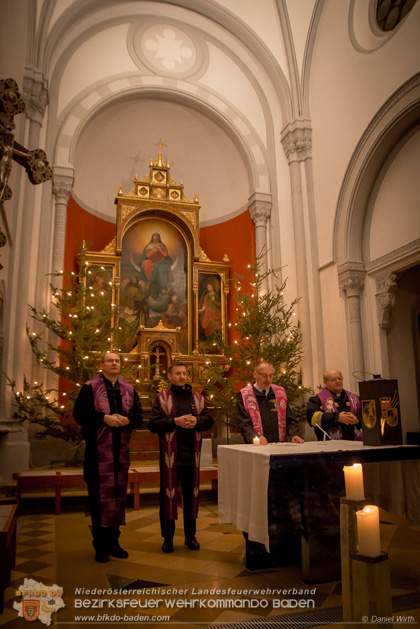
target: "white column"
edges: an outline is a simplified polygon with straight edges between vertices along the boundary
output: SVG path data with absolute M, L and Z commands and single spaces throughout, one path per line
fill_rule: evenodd
M 28 179 L 23 170 L 16 179 L 20 184 L 12 191 L 16 201 L 13 205 L 13 217 L 6 291 L 7 299 L 5 303 L 5 327 L 8 331 L 4 346 L 4 368 L 10 378 L 15 380 L 19 388 L 22 383 L 24 374 L 31 380 L 32 368 L 32 355 L 26 333 L 31 275 L 38 256 L 37 244 L 33 240 L 33 235 L 37 229 L 35 205 L 36 201 L 35 187 Z M 13 471 L 29 467 L 29 449 L 28 434 L 21 424 L 11 418 L 11 398 L 10 393 L 1 409 L 4 419 L 0 420 L 2 436 L 0 440 L 0 479 L 9 480 Z M 29 151 L 36 149 L 39 145 L 41 127 L 47 102 L 47 82 L 41 72 L 26 67 L 22 92 L 26 107 L 26 134 L 24 124 L 21 129 L 21 137 L 15 139 L 27 147 Z M 13 169 L 20 169 L 20 165 L 14 164 Z
M 325 356 L 323 310 L 321 286 L 319 267 L 319 253 L 318 240 L 315 235 L 318 233 L 317 228 L 313 180 L 312 155 L 304 160 L 306 187 L 308 206 L 308 218 L 309 232 L 312 236 L 307 241 L 307 249 L 310 253 L 310 256 L 308 273 L 312 280 L 313 294 L 313 306 L 311 306 L 311 316 L 312 340 L 313 352 L 312 356 L 313 362 L 313 382 L 316 382 L 320 374 L 324 373 L 326 369 Z
M 53 185 L 53 193 L 55 201 L 54 239 L 53 243 L 52 272 L 63 270 L 67 211 L 68 202 L 70 197 L 73 183 L 73 169 L 60 169 L 60 173 L 54 168 Z
M 36 262 L 38 255 L 33 242 L 33 233 L 37 226 L 34 219 L 35 195 L 35 186 L 26 179 L 17 209 L 18 215 L 17 229 L 11 249 L 12 254 L 10 262 L 13 266 L 8 278 L 9 292 L 12 297 L 11 301 L 8 305 L 8 314 L 11 327 L 7 351 L 9 358 L 7 366 L 10 374 L 16 379 L 19 384 L 23 381 L 23 374 L 30 378 L 32 369 L 32 355 L 26 333 L 26 325 L 28 318 L 28 309 L 30 281 L 31 272 Z M 40 132 L 43 117 L 47 103 L 47 94 L 46 81 L 41 73 L 27 68 L 23 86 L 23 96 L 26 106 L 26 115 L 29 122 L 27 149 L 32 150 L 39 146 Z M 21 168 L 15 164 L 14 168 Z
M 398 275 L 395 273 L 388 273 L 383 276 L 376 278 L 376 287 L 377 291 L 376 295 L 377 305 L 378 324 L 380 329 L 379 334 L 382 368 L 381 370 L 384 377 L 389 378 L 390 372 L 388 349 L 387 336 L 393 326 L 394 321 L 392 315 L 392 310 L 395 304 L 395 294 L 398 287 L 397 281 Z
M 28 149 L 32 150 L 38 147 L 40 131 L 46 108 L 48 99 L 47 82 L 42 73 L 31 68 L 25 68 L 25 75 L 23 85 L 23 96 L 26 107 L 26 114 L 30 121 L 28 140 Z
M 281 140 L 289 165 L 290 171 L 291 195 L 293 214 L 294 235 L 296 252 L 297 296 L 301 299 L 298 305 L 299 319 L 301 327 L 304 351 L 302 363 L 302 370 L 305 381 L 313 382 L 313 356 L 310 311 L 310 299 L 308 277 L 308 267 L 307 254 L 310 244 L 306 242 L 304 208 L 304 190 L 302 180 L 301 163 L 310 158 L 312 146 L 311 131 L 309 121 L 298 120 L 286 126 L 281 135 Z
M 350 342 L 348 348 L 349 363 L 350 373 L 355 372 L 364 372 L 365 368 L 361 310 L 361 294 L 363 290 L 365 273 L 361 263 L 347 263 L 338 268 L 340 292 L 346 296 L 350 337 Z
M 73 169 L 59 169 L 60 174 L 57 173 L 58 169 L 54 167 L 53 186 L 53 195 L 55 200 L 54 217 L 54 228 L 52 248 L 52 256 L 51 269 L 53 273 L 63 271 L 64 259 L 66 225 L 68 201 L 70 197 L 73 183 Z M 58 378 L 51 371 L 43 376 L 45 377 L 49 388 L 58 388 Z M 57 289 L 61 289 L 63 284 L 61 276 L 53 276 L 50 281 L 53 286 Z M 51 314 L 59 320 L 60 315 L 59 310 L 53 310 Z M 57 340 L 50 332 L 49 340 L 52 344 L 56 344 Z
M 267 237 L 267 224 L 271 214 L 271 195 L 256 192 L 249 198 L 249 209 L 251 217 L 255 225 L 255 234 L 256 256 L 259 261 L 259 271 L 261 275 L 265 274 L 268 270 L 267 259 L 268 248 Z M 268 286 L 266 279 L 262 285 L 263 292 L 267 292 Z

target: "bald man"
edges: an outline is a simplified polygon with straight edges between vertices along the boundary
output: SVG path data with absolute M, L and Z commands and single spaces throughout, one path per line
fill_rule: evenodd
M 128 558 L 128 552 L 119 545 L 120 525 L 125 524 L 125 508 L 127 489 L 129 462 L 129 443 L 132 430 L 139 427 L 142 422 L 142 407 L 137 393 L 130 384 L 119 376 L 121 365 L 119 354 L 108 352 L 102 356 L 99 373 L 82 387 L 74 406 L 73 416 L 83 429 L 83 436 L 86 442 L 84 469 L 84 478 L 87 484 L 92 527 L 93 545 L 95 549 L 95 560 L 100 563 L 108 562 L 110 555 L 119 559 Z
M 289 440 L 294 443 L 304 443 L 300 435 L 299 425 L 287 400 L 286 392 L 283 387 L 273 384 L 275 373 L 273 365 L 267 361 L 262 361 L 256 365 L 253 375 L 254 383 L 246 386 L 237 394 L 237 413 L 240 432 L 244 438 L 245 443 L 252 443 L 255 436 L 259 436 L 261 446 L 270 443 L 284 442 Z
M 356 395 L 343 388 L 343 377 L 341 371 L 330 369 L 325 372 L 323 377 L 324 387 L 319 393 L 308 400 L 306 412 L 308 423 L 314 428 L 318 441 L 326 438 L 325 432 L 331 439 L 357 440 L 362 441 L 362 434 L 360 428 L 360 400 Z

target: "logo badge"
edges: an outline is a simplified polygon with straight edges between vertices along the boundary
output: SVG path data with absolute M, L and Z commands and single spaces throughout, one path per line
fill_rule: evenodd
M 375 400 L 362 400 L 362 415 L 364 424 L 368 429 L 372 429 L 376 424 L 377 419 L 376 415 Z
M 23 583 L 16 592 L 16 596 L 21 600 L 13 602 L 13 608 L 18 612 L 18 616 L 30 622 L 37 620 L 49 627 L 52 621 L 52 614 L 65 606 L 63 599 L 63 588 L 55 584 L 46 586 L 42 583 L 38 582 L 31 578 L 25 578 Z
M 27 599 L 22 601 L 22 614 L 24 619 L 30 621 L 35 621 L 39 617 L 40 611 L 40 600 L 32 599 Z

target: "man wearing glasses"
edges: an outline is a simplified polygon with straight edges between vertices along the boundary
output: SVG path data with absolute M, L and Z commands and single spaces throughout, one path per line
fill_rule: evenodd
M 111 351 L 102 356 L 99 373 L 83 386 L 75 403 L 73 414 L 75 419 L 83 428 L 83 436 L 86 442 L 84 469 L 84 478 L 87 484 L 92 527 L 93 545 L 96 551 L 95 560 L 100 563 L 109 562 L 109 555 L 121 559 L 128 558 L 128 552 L 119 546 L 120 525 L 125 524 L 125 509 L 129 462 L 129 445 L 132 429 L 140 427 L 142 420 L 142 408 L 137 394 L 131 385 L 119 376 L 121 364 L 119 356 Z
M 356 395 L 343 389 L 343 377 L 341 372 L 337 370 L 327 370 L 323 377 L 324 387 L 319 393 L 308 400 L 306 412 L 308 423 L 314 428 L 318 440 L 324 440 L 328 434 L 331 439 L 357 440 L 362 441 L 362 434 L 360 428 L 360 400 Z
M 273 384 L 274 368 L 269 362 L 262 361 L 257 366 L 253 374 L 255 382 L 246 386 L 237 395 L 237 412 L 239 423 L 239 429 L 246 443 L 252 443 L 255 436 L 259 437 L 261 446 L 270 443 L 285 442 L 289 438 L 291 442 L 298 443 L 304 442 L 300 435 L 299 426 L 287 401 L 286 393 L 283 387 Z

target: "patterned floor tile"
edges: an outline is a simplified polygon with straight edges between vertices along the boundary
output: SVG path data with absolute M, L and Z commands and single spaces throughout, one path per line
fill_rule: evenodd
M 40 581 L 45 584 L 50 584 L 56 582 L 56 569 L 55 565 L 52 565 L 36 571 L 33 576 L 34 580 Z
M 32 561 L 28 561 L 18 564 L 18 571 L 31 575 L 51 565 L 44 562 L 34 560 Z
M 121 543 L 131 554 L 127 560 L 110 559 L 107 564 L 101 565 L 94 562 L 91 545 L 90 520 L 88 514 L 81 513 L 68 515 L 68 524 L 64 523 L 63 516 L 32 514 L 23 516 L 18 540 L 16 565 L 11 575 L 12 583 L 5 593 L 5 612 L 0 618 L 0 624 L 12 626 L 17 614 L 12 608 L 16 589 L 22 585 L 25 577 L 32 577 L 47 585 L 56 584 L 56 574 L 60 574 L 63 582 L 59 584 L 71 591 L 69 583 L 76 583 L 81 570 L 90 587 L 97 585 L 99 575 L 110 588 L 131 590 L 133 597 L 138 589 L 163 587 L 182 588 L 189 593 L 214 587 L 253 590 L 268 588 L 309 587 L 302 580 L 300 565 L 252 572 L 246 569 L 244 559 L 245 546 L 243 536 L 233 526 L 217 524 L 217 504 L 208 502 L 201 507 L 197 524 L 197 536 L 202 549 L 195 553 L 185 547 L 181 513 L 176 525 L 174 554 L 167 555 L 161 552 L 161 539 L 157 500 L 148 496 L 143 511 L 127 510 L 127 526 L 122 529 Z M 418 590 L 420 586 L 420 528 L 409 525 L 403 517 L 381 513 L 381 538 L 389 553 L 393 594 L 402 594 Z M 276 611 L 271 608 L 266 610 L 236 610 L 213 609 L 200 610 L 200 626 L 243 621 L 276 616 Z M 317 609 L 341 605 L 341 582 L 316 585 L 314 597 Z M 171 617 L 171 623 L 160 623 L 159 628 L 180 626 L 184 623 L 197 622 L 197 609 L 175 609 L 165 610 Z M 77 523 L 84 536 L 84 544 L 77 543 L 67 532 Z
M 19 538 L 19 544 L 22 545 L 30 547 L 41 547 L 43 546 L 51 540 L 45 540 L 38 538 L 33 538 L 26 536 L 25 537 Z
M 28 559 L 38 559 L 38 557 L 42 557 L 45 553 L 45 549 L 35 548 L 30 548 L 23 546 L 19 550 L 19 555 L 16 559 L 16 565 L 22 563 Z
M 244 542 L 237 543 L 239 542 L 234 540 L 232 542 L 223 540 L 217 540 L 203 544 L 201 541 L 201 548 L 208 550 L 215 550 L 229 552 L 235 549 L 239 548 L 244 551 Z
M 217 576 L 236 577 L 243 567 L 240 566 L 232 565 L 220 562 L 210 562 L 205 568 L 197 570 L 197 572 L 204 572 L 208 575 Z
M 27 528 L 23 529 L 22 527 L 22 537 L 26 537 L 30 536 L 32 538 L 39 538 L 44 537 L 48 535 L 51 535 L 51 531 L 37 528 L 33 529 Z

